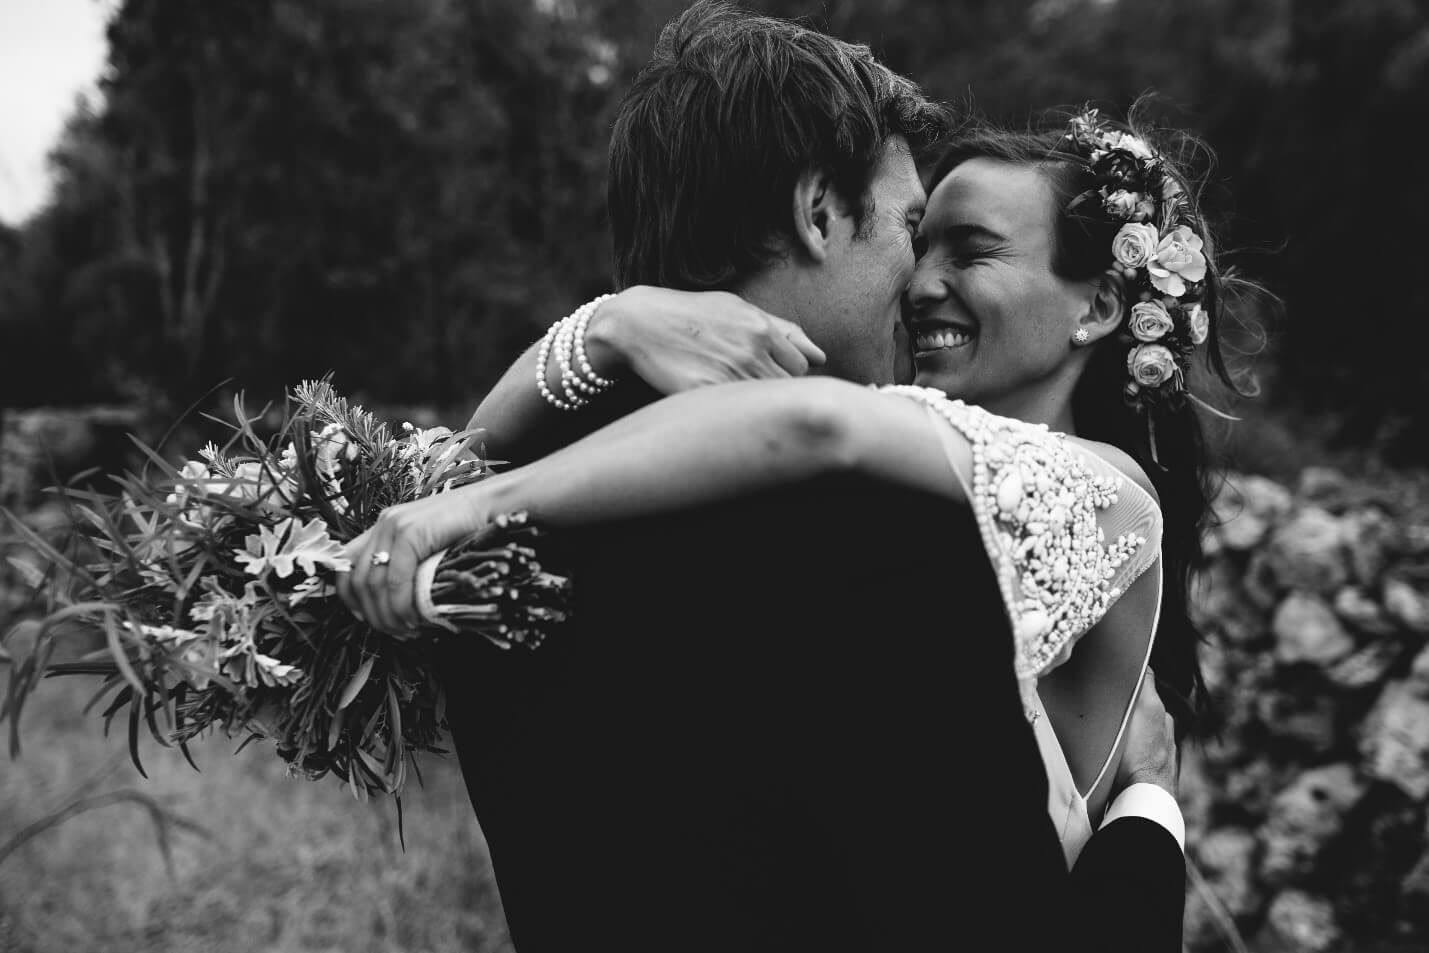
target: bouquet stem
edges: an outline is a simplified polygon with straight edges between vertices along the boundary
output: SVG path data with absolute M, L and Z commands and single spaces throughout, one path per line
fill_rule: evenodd
M 458 545 L 429 557 L 417 570 L 416 603 L 424 619 L 451 632 L 476 632 L 505 650 L 517 645 L 531 649 L 538 647 L 552 628 L 565 620 L 568 612 L 569 579 L 543 570 L 533 545 L 542 533 L 528 524 L 525 512 L 500 516 L 489 526 Z

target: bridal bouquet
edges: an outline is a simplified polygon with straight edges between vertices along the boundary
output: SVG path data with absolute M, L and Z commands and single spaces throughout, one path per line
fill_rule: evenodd
M 336 596 L 335 575 L 350 569 L 341 545 L 369 528 L 383 508 L 480 480 L 491 472 L 474 431 L 389 427 L 336 394 L 327 382 L 309 382 L 294 390 L 284 424 L 274 438 L 262 440 L 236 401 L 232 436 L 223 447 L 211 443 L 177 469 L 151 450 L 145 474 L 115 477 L 115 493 L 63 491 L 81 525 L 86 556 L 63 553 L 11 516 L 11 523 L 48 566 L 31 580 L 51 603 L 27 654 L 11 659 L 9 687 L 0 715 L 12 719 L 12 751 L 18 747 L 17 724 L 25 697 L 45 675 L 76 674 L 101 680 L 87 711 L 101 704 L 105 726 L 127 709 L 129 751 L 142 774 L 136 746 L 142 730 L 189 756 L 187 742 L 210 731 L 272 740 L 292 773 L 314 780 L 332 772 L 350 784 L 355 797 L 400 793 L 417 752 L 439 751 L 445 705 L 433 658 L 434 634 L 444 628 L 462 637 L 481 635 L 503 646 L 534 646 L 564 617 L 569 580 L 542 568 L 532 543 L 538 532 L 514 514 L 445 552 L 427 572 L 434 625 L 411 638 L 388 637 L 353 616 Z M 104 635 L 104 647 L 75 661 L 52 662 L 57 642 L 75 621 Z

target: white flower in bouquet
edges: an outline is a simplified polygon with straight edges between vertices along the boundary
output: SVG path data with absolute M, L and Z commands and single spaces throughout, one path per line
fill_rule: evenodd
M 288 518 L 274 526 L 260 526 L 258 535 L 246 536 L 244 550 L 234 550 L 234 560 L 245 565 L 245 572 L 259 576 L 270 570 L 280 578 L 287 579 L 298 565 L 303 569 L 305 581 L 315 578 L 320 567 L 340 572 L 351 569 L 350 561 L 344 556 L 341 544 L 331 538 L 322 519 L 316 517 L 301 526 L 295 518 Z

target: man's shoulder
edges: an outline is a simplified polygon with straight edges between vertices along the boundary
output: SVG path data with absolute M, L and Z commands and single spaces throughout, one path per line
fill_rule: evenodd
M 585 534 L 588 538 L 612 540 L 656 537 L 669 545 L 687 543 L 707 548 L 718 545 L 752 545 L 801 549 L 833 544 L 845 546 L 874 543 L 913 548 L 933 536 L 957 532 L 972 524 L 969 509 L 940 496 L 855 475 L 820 476 L 776 489 L 657 516 L 600 525 Z
M 671 599 L 698 599 L 720 592 L 747 605 L 763 600 L 817 599 L 821 606 L 835 605 L 906 578 L 974 578 L 989 565 L 969 509 L 938 496 L 856 478 L 827 476 L 735 500 L 657 517 L 595 526 L 583 532 L 577 542 L 583 586 L 627 594 L 663 591 Z M 988 579 L 988 593 L 996 593 L 995 580 Z

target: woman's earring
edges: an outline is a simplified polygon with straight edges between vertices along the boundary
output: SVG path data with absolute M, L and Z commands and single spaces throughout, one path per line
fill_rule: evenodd
M 1090 338 L 1088 330 L 1084 328 L 1079 328 L 1073 333 L 1072 340 L 1075 346 L 1080 346 L 1087 344 Z

